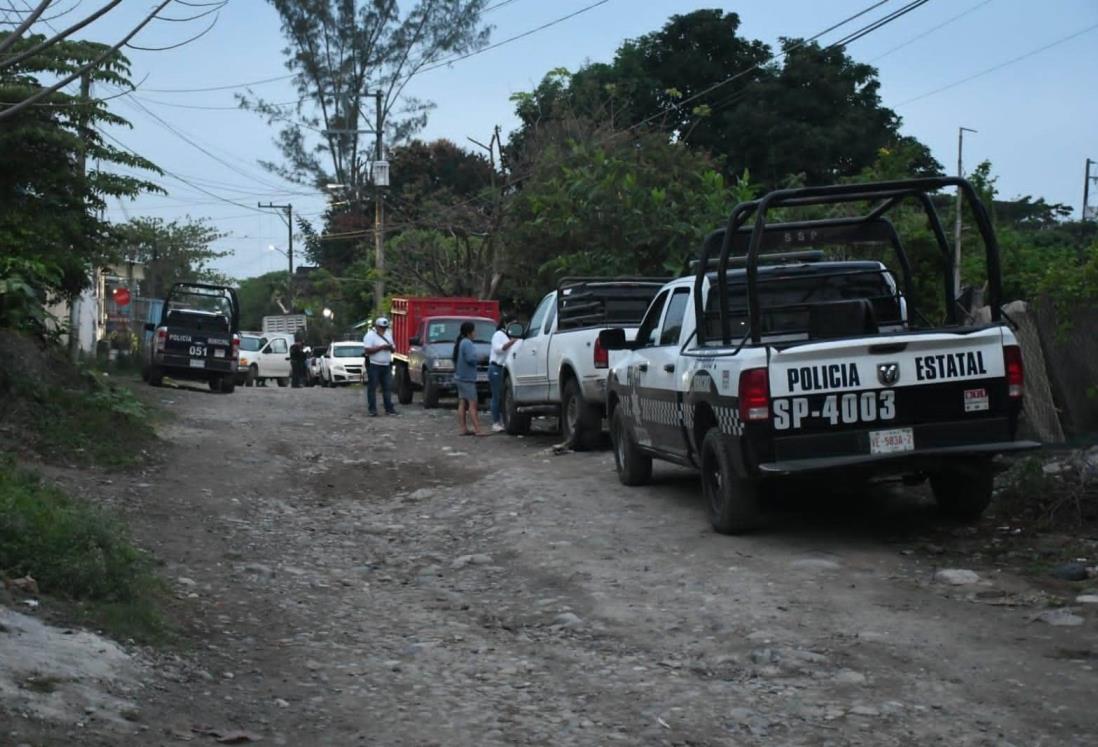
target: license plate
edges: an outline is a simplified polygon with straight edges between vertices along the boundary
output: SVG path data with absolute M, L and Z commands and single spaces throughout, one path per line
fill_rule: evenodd
M 489 379 L 488 373 L 484 372 L 485 373 L 477 373 L 477 382 L 487 382 Z
M 884 454 L 913 451 L 914 447 L 913 429 L 907 428 L 885 430 L 869 432 L 870 454 Z
M 191 368 L 206 368 L 206 361 L 203 359 L 190 359 L 189 364 Z
M 226 351 L 222 349 L 214 349 L 214 358 L 222 358 L 226 357 Z

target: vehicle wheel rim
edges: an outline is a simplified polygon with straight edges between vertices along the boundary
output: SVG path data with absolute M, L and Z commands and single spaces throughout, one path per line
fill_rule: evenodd
M 722 478 L 718 461 L 711 451 L 707 450 L 703 463 L 703 483 L 711 509 L 715 513 L 719 513 L 722 491 Z
M 566 426 L 569 436 L 575 432 L 576 425 L 578 418 L 578 406 L 576 398 L 572 397 L 568 402 L 565 415 Z

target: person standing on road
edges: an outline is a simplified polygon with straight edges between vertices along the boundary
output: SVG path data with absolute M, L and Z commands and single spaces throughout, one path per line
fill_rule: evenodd
M 382 390 L 384 407 L 387 415 L 397 415 L 392 403 L 391 391 L 392 387 L 392 374 L 391 369 L 392 353 L 395 348 L 391 339 L 387 335 L 390 321 L 382 315 L 375 320 L 374 327 L 363 337 L 364 353 L 367 358 L 367 403 L 370 416 L 377 416 L 376 387 L 380 384 Z
M 511 338 L 506 329 L 513 320 L 508 319 L 500 323 L 491 340 L 491 347 L 489 367 L 489 380 L 491 391 L 491 403 L 492 431 L 497 432 L 503 432 L 504 427 L 501 408 L 504 364 L 508 351 L 518 342 L 518 338 Z
M 457 415 L 460 435 L 481 436 L 478 411 L 477 383 L 477 365 L 478 357 L 474 339 L 476 326 L 472 321 L 464 321 L 460 328 L 460 334 L 455 344 L 453 355 L 455 366 L 454 382 L 456 386 L 459 402 Z M 473 431 L 468 430 L 466 412 L 471 416 Z
M 290 348 L 290 354 L 292 385 L 293 388 L 300 388 L 305 385 L 306 354 L 304 344 L 299 338 L 295 337 L 294 341 Z

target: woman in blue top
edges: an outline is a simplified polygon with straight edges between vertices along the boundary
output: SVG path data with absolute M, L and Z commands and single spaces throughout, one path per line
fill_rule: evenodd
M 481 435 L 478 413 L 478 400 L 476 387 L 477 375 L 477 351 L 473 339 L 475 332 L 475 324 L 469 320 L 461 324 L 459 337 L 455 343 L 453 358 L 455 365 L 454 381 L 456 385 L 459 402 L 457 415 L 460 435 Z M 468 430 L 466 412 L 472 417 L 473 431 Z

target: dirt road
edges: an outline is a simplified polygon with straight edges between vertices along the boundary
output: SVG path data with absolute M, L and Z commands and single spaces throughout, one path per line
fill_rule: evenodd
M 555 436 L 457 438 L 451 412 L 405 407 L 400 418 L 365 418 L 361 390 L 245 389 L 227 397 L 167 388 L 152 395 L 175 417 L 163 428 L 163 462 L 146 473 L 100 480 L 61 475 L 73 488 L 109 497 L 126 512 L 139 539 L 159 557 L 175 596 L 170 613 L 183 633 L 178 653 L 138 653 L 145 674 L 124 720 L 101 714 L 52 732 L 60 744 L 214 744 L 215 736 L 242 729 L 266 744 L 476 745 L 1005 744 L 1098 744 L 1098 608 L 1084 605 L 1045 617 L 1064 626 L 1035 620 L 1051 600 L 1083 591 L 1053 588 L 994 563 L 995 527 L 978 532 L 941 523 L 916 492 L 882 492 L 855 498 L 814 489 L 789 500 L 767 531 L 744 538 L 712 533 L 692 473 L 658 465 L 654 486 L 630 489 L 617 483 L 608 452 L 551 455 Z M 978 583 L 953 585 L 935 575 L 941 569 L 974 570 Z

